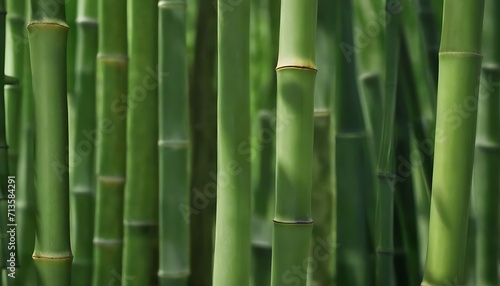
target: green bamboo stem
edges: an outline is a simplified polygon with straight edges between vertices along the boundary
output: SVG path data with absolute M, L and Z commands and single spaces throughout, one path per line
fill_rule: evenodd
M 218 125 L 218 179 L 214 265 L 213 284 L 222 286 L 239 285 L 248 285 L 250 280 L 251 214 L 250 164 L 248 155 L 241 151 L 241 143 L 250 138 L 250 64 L 249 42 L 250 24 L 250 0 L 243 0 L 230 11 L 226 11 L 226 4 L 219 0 L 218 5 L 218 114 L 217 119 Z
M 190 185 L 191 191 L 191 200 L 188 206 L 196 211 L 186 213 L 190 223 L 191 240 L 190 245 L 190 267 L 189 286 L 212 286 L 214 226 L 215 208 L 215 194 L 211 195 L 217 183 L 217 155 L 217 103 L 216 80 L 217 30 L 217 9 L 214 9 L 213 2 L 203 0 L 199 0 L 198 5 L 199 10 L 197 15 L 196 34 L 193 65 L 190 81 L 190 128 L 192 132 L 192 150 L 191 163 L 192 173 Z M 201 205 L 196 199 L 200 194 L 199 192 L 207 192 L 208 195 Z M 189 4 L 188 8 L 193 6 Z
M 373 236 L 369 234 L 375 232 L 375 196 L 375 178 L 373 156 L 370 151 L 370 135 L 364 119 L 362 98 L 359 94 L 357 88 L 355 70 L 357 58 L 353 56 L 347 60 L 341 50 L 337 48 L 335 77 L 335 100 L 332 104 L 336 118 L 335 136 L 336 194 L 336 231 L 337 237 L 335 242 L 338 246 L 336 256 L 336 281 L 338 285 L 368 285 L 373 279 L 374 262 L 370 254 L 373 243 Z M 336 43 L 353 44 L 353 18 L 352 1 L 337 1 L 335 9 L 336 13 Z M 363 180 L 358 179 L 361 175 Z
M 281 3 L 279 54 L 277 68 L 278 97 L 277 102 L 277 123 L 276 130 L 281 130 L 277 135 L 276 153 L 276 204 L 274 222 L 271 285 L 275 286 L 288 284 L 292 282 L 296 285 L 306 285 L 307 281 L 306 269 L 304 269 L 304 261 L 307 261 L 310 247 L 313 224 L 311 216 L 311 198 L 312 176 L 314 91 L 316 74 L 315 48 L 318 1 L 286 0 Z
M 271 280 L 271 265 L 272 227 L 269 218 L 272 213 L 272 209 L 274 201 L 274 165 L 275 161 L 274 154 L 275 138 L 274 134 L 270 134 L 275 127 L 274 114 L 265 110 L 261 110 L 258 114 L 257 133 L 255 138 L 265 138 L 263 141 L 258 143 L 262 148 L 258 154 L 258 160 L 252 160 L 252 164 L 258 163 L 257 171 L 251 175 L 257 178 L 252 182 L 253 204 L 252 232 L 253 278 L 253 285 L 268 285 Z
M 434 12 L 432 9 L 432 0 L 418 0 L 417 3 L 417 7 L 418 17 L 420 21 L 420 26 L 423 33 L 423 37 L 425 48 L 427 52 L 427 56 L 429 67 L 434 83 L 437 84 L 438 70 L 438 62 L 439 40 L 438 34 L 436 30 L 437 25 L 436 24 Z
M 126 284 L 130 286 L 136 285 L 140 286 L 154 284 L 157 278 L 158 205 L 158 78 L 157 72 L 158 56 L 158 0 L 130 0 L 127 2 L 128 44 L 129 65 L 128 78 L 127 145 L 126 164 L 127 182 L 125 190 L 124 219 L 124 243 L 122 276 L 130 279 Z
M 22 87 L 23 94 L 22 107 L 22 114 L 18 171 L 17 180 L 17 197 L 16 203 L 18 214 L 18 248 L 20 268 L 16 274 L 16 285 L 22 286 L 27 285 L 37 285 L 37 279 L 34 265 L 32 257 L 35 241 L 35 194 L 34 187 L 35 183 L 34 178 L 34 138 L 35 134 L 34 129 L 34 114 L 30 51 L 28 41 L 23 46 L 24 60 L 23 78 Z M 31 16 L 31 0 L 25 0 L 25 8 L 24 15 L 27 23 Z M 23 40 L 27 40 L 27 32 L 24 36 Z
M 402 0 L 401 5 L 406 8 L 402 10 L 401 27 L 408 52 L 410 61 L 408 67 L 411 71 L 413 76 L 414 88 L 416 91 L 417 103 L 419 107 L 421 120 L 424 126 L 424 130 L 426 137 L 431 136 L 434 130 L 436 109 L 436 80 L 432 72 L 437 72 L 437 65 L 433 66 L 431 61 L 428 58 L 428 52 L 426 49 L 426 39 L 424 36 L 424 31 L 420 24 L 418 12 L 417 3 L 407 0 Z M 437 47 L 434 56 L 437 57 Z
M 126 120 L 124 116 L 122 105 L 114 106 L 114 102 L 122 102 L 123 96 L 127 94 L 127 62 L 126 4 L 120 1 L 99 1 L 98 13 L 99 25 L 99 43 L 97 59 L 98 78 L 97 89 L 98 138 L 99 142 L 97 153 L 97 177 L 96 210 L 94 232 L 93 285 L 102 285 L 110 283 L 126 283 L 127 281 L 117 281 L 117 275 L 121 274 L 122 264 L 123 230 L 123 207 L 125 183 L 126 159 Z
M 68 128 L 66 90 L 66 46 L 68 27 L 65 23 L 65 10 L 63 4 L 56 4 L 49 9 L 42 0 L 32 0 L 32 19 L 28 27 L 31 61 L 32 67 L 36 130 L 40 130 L 36 135 L 36 157 L 35 161 L 37 198 L 36 212 L 37 232 L 33 257 L 39 279 L 42 286 L 65 286 L 70 285 L 72 255 L 70 246 L 69 227 L 69 187 L 67 150 L 68 142 Z
M 390 23 L 386 26 L 385 51 L 386 58 L 385 67 L 384 101 L 383 112 L 381 140 L 377 171 L 378 179 L 378 187 L 376 213 L 377 228 L 376 243 L 376 277 L 375 281 L 377 286 L 389 286 L 394 284 L 394 272 L 393 257 L 394 251 L 393 228 L 394 207 L 395 171 L 395 137 L 394 133 L 396 98 L 396 89 L 398 74 L 399 50 L 400 39 L 399 35 L 400 31 L 400 14 L 392 14 Z M 401 5 L 400 0 L 394 1 L 388 0 L 386 3 L 386 10 L 391 5 Z
M 161 0 L 158 2 L 159 12 L 159 71 L 161 75 L 159 79 L 159 139 L 158 143 L 159 153 L 160 198 L 159 203 L 159 225 L 160 235 L 159 246 L 160 256 L 158 276 L 161 286 L 186 286 L 188 281 L 190 260 L 189 245 L 190 234 L 189 227 L 178 207 L 181 204 L 189 204 L 189 130 L 187 61 L 186 40 L 186 0 Z
M 8 249 L 7 220 L 8 195 L 9 193 L 7 189 L 8 185 L 9 167 L 9 163 L 8 148 L 6 134 L 6 117 L 4 85 L 5 77 L 3 72 L 0 72 L 0 181 L 0 214 L 4 219 L 0 220 L 0 264 L 3 274 L 5 274 L 6 268 L 9 263 L 7 260 L 10 252 Z M 0 0 L 0 71 L 4 69 L 5 63 L 5 57 L 6 9 L 4 0 Z
M 464 267 L 468 222 L 476 124 L 476 109 L 466 109 L 467 117 L 454 110 L 452 114 L 457 120 L 448 120 L 450 108 L 458 106 L 462 108 L 471 100 L 477 103 L 477 98 L 482 57 L 481 52 L 481 42 L 484 5 L 484 1 L 455 1 L 445 0 L 439 62 L 440 69 L 439 73 L 438 96 L 435 148 L 428 249 L 424 277 L 422 284 L 428 286 L 446 285 L 450 283 L 464 284 Z
M 381 80 L 379 75 L 376 73 L 371 72 L 362 74 L 359 78 L 361 88 L 364 100 L 366 103 L 363 114 L 366 116 L 364 120 L 371 135 L 374 146 L 374 151 L 378 153 L 380 151 L 380 147 L 382 130 L 382 122 L 380 114 L 382 114 L 383 104 Z
M 94 149 L 95 143 L 93 138 L 88 138 L 87 132 L 92 132 L 96 129 L 95 110 L 95 87 L 97 43 L 97 0 L 80 0 L 77 10 L 77 20 L 76 58 L 75 67 L 76 67 L 74 92 L 76 104 L 75 125 L 74 155 L 73 159 L 72 195 L 73 242 L 74 257 L 73 266 L 72 285 L 78 285 L 87 286 L 91 284 L 92 278 L 92 242 L 94 227 L 94 198 L 95 190 Z
M 35 270 L 32 257 L 35 241 L 35 205 L 34 156 L 34 138 L 35 134 L 34 125 L 34 116 L 33 93 L 31 75 L 31 64 L 29 46 L 26 42 L 23 48 L 24 58 L 23 80 L 22 85 L 23 96 L 22 105 L 22 116 L 20 134 L 19 160 L 16 179 L 17 179 L 17 196 L 16 204 L 18 228 L 18 236 L 17 240 L 18 244 L 19 262 L 20 268 L 16 270 L 16 274 L 15 285 L 21 286 L 30 285 L 36 286 L 37 282 Z M 26 0 L 25 11 L 26 18 L 28 21 L 31 14 L 30 4 L 30 0 Z
M 7 23 L 6 30 L 7 34 L 6 41 L 5 68 L 6 73 L 18 79 L 22 79 L 23 73 L 24 48 L 25 44 L 23 38 L 25 29 L 24 12 L 25 1 L 15 1 L 11 0 L 6 2 L 8 11 L 7 18 Z M 14 175 L 17 170 L 17 160 L 19 152 L 19 145 L 20 133 L 19 131 L 21 124 L 22 88 L 19 82 L 13 85 L 5 85 L 5 92 L 6 120 L 6 130 L 7 140 L 9 147 L 9 165 Z
M 498 243 L 499 227 L 497 222 L 500 214 L 498 206 L 500 187 L 498 183 L 498 175 L 500 171 L 500 134 L 499 130 L 500 118 L 498 111 L 500 92 L 498 85 L 500 81 L 500 55 L 498 51 L 500 43 L 496 36 L 499 30 L 500 22 L 498 16 L 500 9 L 498 1 L 486 0 L 485 5 L 483 32 L 483 50 L 484 58 L 482 64 L 482 80 L 478 105 L 478 113 L 475 149 L 473 194 L 476 232 L 475 236 L 475 284 L 489 286 L 500 284 L 498 273 L 498 260 L 497 253 L 500 248 Z

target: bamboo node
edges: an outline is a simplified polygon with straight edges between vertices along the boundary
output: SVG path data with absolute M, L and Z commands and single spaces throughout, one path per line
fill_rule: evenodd
M 98 23 L 97 19 L 89 17 L 82 16 L 84 17 L 77 17 L 75 21 L 78 24 L 93 26 L 97 26 L 98 24 Z
M 161 278 L 184 278 L 189 277 L 190 273 L 189 269 L 184 269 L 184 270 L 173 272 L 174 271 L 169 271 L 159 270 L 158 273 L 158 277 Z
M 189 146 L 190 142 L 187 140 L 160 140 L 158 141 L 158 145 L 159 147 L 174 148 L 184 148 Z
M 310 219 L 306 221 L 305 220 L 287 221 L 279 221 L 275 219 L 273 219 L 273 222 L 278 224 L 293 225 L 311 225 L 315 223 L 311 220 Z
M 161 8 L 165 8 L 175 6 L 186 6 L 186 1 L 178 0 L 162 0 L 158 2 L 158 7 Z
M 97 177 L 97 178 L 99 182 L 108 183 L 114 183 L 118 184 L 125 183 L 126 179 L 126 177 L 118 176 L 105 176 L 101 175 Z

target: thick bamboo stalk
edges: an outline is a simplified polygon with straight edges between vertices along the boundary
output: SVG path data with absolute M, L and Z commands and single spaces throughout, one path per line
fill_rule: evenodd
M 95 206 L 93 277 L 93 285 L 97 286 L 112 283 L 127 283 L 129 277 L 122 276 L 122 281 L 117 280 L 122 269 L 123 229 L 123 207 L 126 175 L 126 107 L 125 103 L 128 88 L 127 83 L 127 32 L 126 28 L 127 18 L 127 10 L 126 3 L 122 1 L 104 1 L 98 1 L 98 36 L 97 75 L 96 89 L 97 103 L 97 127 L 96 131 L 98 140 L 96 159 L 97 159 L 97 188 Z
M 24 36 L 25 27 L 24 12 L 25 1 L 7 1 L 7 10 L 9 11 L 7 15 L 6 38 L 5 73 L 18 79 L 22 79 L 23 75 L 24 45 L 25 47 Z M 21 126 L 22 87 L 20 83 L 12 85 L 5 85 L 5 92 L 6 120 L 6 130 L 7 140 L 9 147 L 9 165 L 11 170 L 13 170 L 12 174 L 15 174 L 17 170 L 17 160 L 19 152 L 19 144 L 20 134 L 19 130 Z
M 37 232 L 33 257 L 41 285 L 46 286 L 65 286 L 70 285 L 72 256 L 69 235 L 69 187 L 67 150 L 68 142 L 68 127 L 66 89 L 66 46 L 68 27 L 65 23 L 65 12 L 64 5 L 58 3 L 49 7 L 44 5 L 44 1 L 32 0 L 32 19 L 28 27 L 33 80 L 35 118 L 36 134 L 36 156 L 35 163 L 37 198 L 36 212 Z
M 304 261 L 307 261 L 311 242 L 311 236 L 313 224 L 311 216 L 311 202 L 313 147 L 313 126 L 314 92 L 316 73 L 315 55 L 316 51 L 315 43 L 316 37 L 317 10 L 318 4 L 316 0 L 307 1 L 299 0 L 283 0 L 281 6 L 279 54 L 277 69 L 278 95 L 277 106 L 277 129 L 276 186 L 276 205 L 274 222 L 271 285 L 286 285 L 292 282 L 296 285 L 306 285 L 308 279 L 302 270 L 301 275 L 295 274 L 294 267 L 298 266 L 304 270 Z
M 160 256 L 158 277 L 161 286 L 186 286 L 188 281 L 190 261 L 189 242 L 190 238 L 189 225 L 184 219 L 184 214 L 180 212 L 178 206 L 182 204 L 189 205 L 189 182 L 190 178 L 189 163 L 189 137 L 188 88 L 186 38 L 186 0 L 160 0 L 158 4 L 159 10 L 159 74 L 159 138 L 158 144 L 159 152 L 159 174 L 160 178 L 159 223 L 160 236 L 159 243 Z
M 500 248 L 498 240 L 499 230 L 498 220 L 500 213 L 498 204 L 500 188 L 498 177 L 500 170 L 500 118 L 498 110 L 500 103 L 500 91 L 498 87 L 500 83 L 500 41 L 497 36 L 499 31 L 500 19 L 497 15 L 500 11 L 500 5 L 499 1 L 486 0 L 483 30 L 483 51 L 484 57 L 482 65 L 482 79 L 478 105 L 478 113 L 475 149 L 473 194 L 474 202 L 473 207 L 475 215 L 476 234 L 475 241 L 475 259 L 476 263 L 475 276 L 475 284 L 480 285 L 491 286 L 499 284 L 498 261 L 497 253 Z
M 78 285 L 87 286 L 91 284 L 92 278 L 92 242 L 94 227 L 95 172 L 94 165 L 94 154 L 95 138 L 89 138 L 88 133 L 96 131 L 95 94 L 97 40 L 97 0 L 80 0 L 77 10 L 77 17 L 76 21 L 78 30 L 76 42 L 75 85 L 74 91 L 76 104 L 75 125 L 75 138 L 73 148 L 74 155 L 72 165 L 73 170 L 72 185 L 71 191 L 72 195 L 73 243 L 74 258 L 73 265 L 72 285 Z
M 127 4 L 128 42 L 129 68 L 128 73 L 128 80 L 127 149 L 127 182 L 125 191 L 124 220 L 124 244 L 122 277 L 135 277 L 125 283 L 130 286 L 141 286 L 155 283 L 157 276 L 158 208 L 158 83 L 157 67 L 158 61 L 158 0 L 129 0 Z
M 217 183 L 217 154 L 217 107 L 216 74 L 217 36 L 217 11 L 214 7 L 212 1 L 200 0 L 196 3 L 198 7 L 193 65 L 190 81 L 189 93 L 190 113 L 190 126 L 192 138 L 192 150 L 191 163 L 192 173 L 190 185 L 191 191 L 191 200 L 187 207 L 197 210 L 187 214 L 190 224 L 191 239 L 190 246 L 190 267 L 189 286 L 212 286 L 214 226 L 215 208 L 215 193 L 213 193 Z M 195 200 L 201 192 L 208 194 L 202 202 Z
M 439 286 L 451 283 L 464 284 L 464 265 L 467 235 L 471 185 L 477 110 L 468 108 L 471 102 L 477 103 L 477 98 L 482 57 L 481 53 L 484 1 L 463 1 L 445 0 L 439 62 L 438 96 L 434 162 L 428 248 L 426 265 L 422 285 Z M 451 110 L 456 107 L 460 110 Z
M 251 222 L 251 201 L 249 153 L 243 152 L 241 143 L 250 138 L 250 89 L 249 85 L 250 77 L 250 55 L 249 51 L 250 15 L 250 0 L 242 0 L 228 12 L 225 1 L 219 0 L 218 5 L 218 128 L 218 175 L 215 243 L 213 284 L 222 286 L 239 285 L 249 285 L 250 278 Z

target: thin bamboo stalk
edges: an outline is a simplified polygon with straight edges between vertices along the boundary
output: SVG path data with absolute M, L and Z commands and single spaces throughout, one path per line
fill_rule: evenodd
M 6 38 L 5 73 L 10 75 L 20 80 L 23 75 L 24 46 L 23 37 L 25 25 L 24 18 L 24 11 L 25 1 L 15 1 L 11 0 L 7 2 L 7 9 L 9 12 L 7 15 L 7 24 L 6 28 L 7 34 Z M 14 175 L 17 170 L 17 160 L 19 152 L 19 144 L 20 134 L 19 130 L 21 125 L 22 88 L 20 83 L 12 85 L 5 85 L 5 92 L 6 120 L 6 130 L 7 140 L 9 147 L 9 165 Z
M 187 59 L 186 42 L 186 0 L 160 0 L 158 4 L 159 10 L 159 71 L 160 75 L 159 80 L 159 139 L 158 143 L 159 153 L 160 197 L 159 204 L 160 214 L 159 218 L 160 240 L 159 248 L 160 256 L 158 277 L 162 286 L 187 285 L 190 261 L 189 244 L 190 236 L 189 227 L 178 207 L 181 204 L 189 204 L 189 182 L 190 178 L 189 163 L 189 131 Z
M 158 208 L 158 78 L 157 72 L 158 56 L 158 0 L 129 0 L 127 3 L 128 43 L 129 66 L 128 73 L 128 81 L 127 146 L 126 165 L 127 181 L 125 191 L 124 220 L 124 242 L 122 276 L 131 279 L 126 284 L 130 286 L 140 286 L 154 284 L 157 278 Z
M 277 68 L 278 97 L 277 102 L 277 123 L 276 130 L 278 130 L 276 148 L 276 204 L 274 222 L 272 264 L 271 286 L 286 285 L 292 282 L 296 285 L 307 285 L 307 278 L 303 263 L 307 260 L 310 248 L 313 224 L 311 214 L 312 163 L 313 159 L 313 126 L 314 92 L 316 73 L 315 52 L 317 10 L 318 4 L 316 0 L 309 1 L 297 0 L 285 0 L 281 4 L 279 54 Z M 299 274 L 295 274 L 297 265 L 303 269 Z
M 32 0 L 32 20 L 28 26 L 33 82 L 36 130 L 41 131 L 36 133 L 36 157 L 35 162 L 37 198 L 36 217 L 37 227 L 35 246 L 33 257 L 39 279 L 42 286 L 65 286 L 70 285 L 72 256 L 70 244 L 69 229 L 69 188 L 67 148 L 68 142 L 68 125 L 66 91 L 66 46 L 68 27 L 65 23 L 65 11 L 64 4 L 55 3 L 54 6 L 47 6 L 43 0 Z
M 218 174 L 215 246 L 213 284 L 222 286 L 239 285 L 249 285 L 250 278 L 251 222 L 251 208 L 250 165 L 247 154 L 242 151 L 241 143 L 250 138 L 250 62 L 250 47 L 249 43 L 250 35 L 250 0 L 241 0 L 230 12 L 226 10 L 226 4 L 219 0 L 218 5 L 218 137 Z
M 190 128 L 192 132 L 192 150 L 191 163 L 192 173 L 190 185 L 191 189 L 191 200 L 188 206 L 196 210 L 186 216 L 190 222 L 191 241 L 190 246 L 190 267 L 189 286 L 211 286 L 213 281 L 212 273 L 213 267 L 213 253 L 215 205 L 215 193 L 206 197 L 201 205 L 197 199 L 201 192 L 211 193 L 216 188 L 217 178 L 217 154 L 217 106 L 216 75 L 217 35 L 217 10 L 213 6 L 213 2 L 202 0 L 197 1 L 198 8 L 193 65 L 189 88 L 190 118 Z
M 394 284 L 394 267 L 393 263 L 394 245 L 393 237 L 394 221 L 394 202 L 395 176 L 395 137 L 394 133 L 396 97 L 396 92 L 399 56 L 400 32 L 400 14 L 394 13 L 386 27 L 385 50 L 385 84 L 381 142 L 381 149 L 379 154 L 377 171 L 378 179 L 378 187 L 376 213 L 377 226 L 376 245 L 376 285 L 381 286 L 389 286 Z M 400 1 L 386 0 L 386 9 L 388 10 L 395 5 L 401 5 Z
M 98 1 L 98 31 L 97 80 L 97 130 L 98 134 L 97 157 L 97 187 L 95 207 L 93 274 L 92 285 L 98 286 L 113 283 L 127 283 L 127 277 L 122 275 L 123 281 L 115 281 L 122 271 L 123 229 L 123 207 L 126 175 L 126 108 L 123 102 L 126 98 L 128 88 L 127 83 L 127 33 L 126 28 L 127 16 L 126 3 L 119 1 Z M 100 129 L 106 126 L 111 127 L 104 130 Z
M 434 163 L 427 258 L 422 285 L 446 285 L 450 283 L 464 284 L 464 267 L 469 211 L 475 136 L 477 110 L 468 108 L 465 110 L 467 116 L 454 110 L 450 112 L 450 108 L 469 106 L 468 102 L 472 100 L 477 104 L 477 98 L 482 57 L 481 53 L 484 1 L 455 1 L 445 0 L 439 62 L 438 98 Z M 450 116 L 457 120 L 449 120 Z
M 497 15 L 500 11 L 500 5 L 499 1 L 486 0 L 483 30 L 483 50 L 484 58 L 482 64 L 482 81 L 479 95 L 474 167 L 474 182 L 472 192 L 475 202 L 472 206 L 475 214 L 476 235 L 475 240 L 475 284 L 480 285 L 491 286 L 500 284 L 499 278 L 497 253 L 500 248 L 498 240 L 499 230 L 498 220 L 500 213 L 498 205 L 500 188 L 498 177 L 500 170 L 500 117 L 498 110 L 500 103 L 500 91 L 498 87 L 500 83 L 500 54 L 498 50 L 500 46 L 500 41 L 497 37 L 500 27 L 500 19 Z
M 24 63 L 22 89 L 23 93 L 22 108 L 22 116 L 20 140 L 19 159 L 17 181 L 17 193 L 16 202 L 18 230 L 17 237 L 20 268 L 16 272 L 15 285 L 23 286 L 28 285 L 37 285 L 37 279 L 34 265 L 32 257 L 35 241 L 35 202 L 34 159 L 35 155 L 34 140 L 35 133 L 34 126 L 34 111 L 30 53 L 29 44 L 27 42 L 23 45 Z M 31 0 L 25 0 L 25 8 L 24 15 L 27 23 L 31 16 Z M 26 37 L 21 40 L 26 41 Z
M 92 242 L 94 226 L 95 173 L 94 164 L 94 149 L 95 143 L 94 138 L 89 138 L 87 133 L 96 130 L 95 93 L 97 41 L 97 0 L 80 0 L 77 10 L 77 18 L 76 61 L 75 86 L 74 90 L 76 103 L 75 126 L 75 138 L 73 148 L 74 152 L 73 173 L 71 184 L 72 199 L 73 239 L 74 258 L 73 265 L 72 285 L 78 285 L 87 286 L 91 284 L 92 278 Z
M 358 93 L 355 70 L 357 57 L 353 56 L 347 59 L 341 49 L 337 47 L 336 52 L 334 103 L 332 101 L 335 117 L 335 133 L 336 197 L 336 243 L 337 247 L 336 260 L 336 282 L 340 285 L 368 285 L 373 279 L 374 261 L 370 254 L 373 247 L 373 235 L 375 231 L 375 189 L 374 154 L 371 153 L 369 132 L 366 126 L 363 111 L 363 99 Z M 344 43 L 350 46 L 353 42 L 353 18 L 352 1 L 337 1 L 335 9 L 336 13 L 336 43 Z M 363 180 L 358 179 L 361 175 Z

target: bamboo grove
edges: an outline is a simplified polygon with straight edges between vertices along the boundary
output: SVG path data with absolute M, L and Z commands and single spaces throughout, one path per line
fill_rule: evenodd
M 491 0 L 0 0 L 0 85 L 0 226 L 0 286 L 288 286 L 500 286 L 500 1 Z

